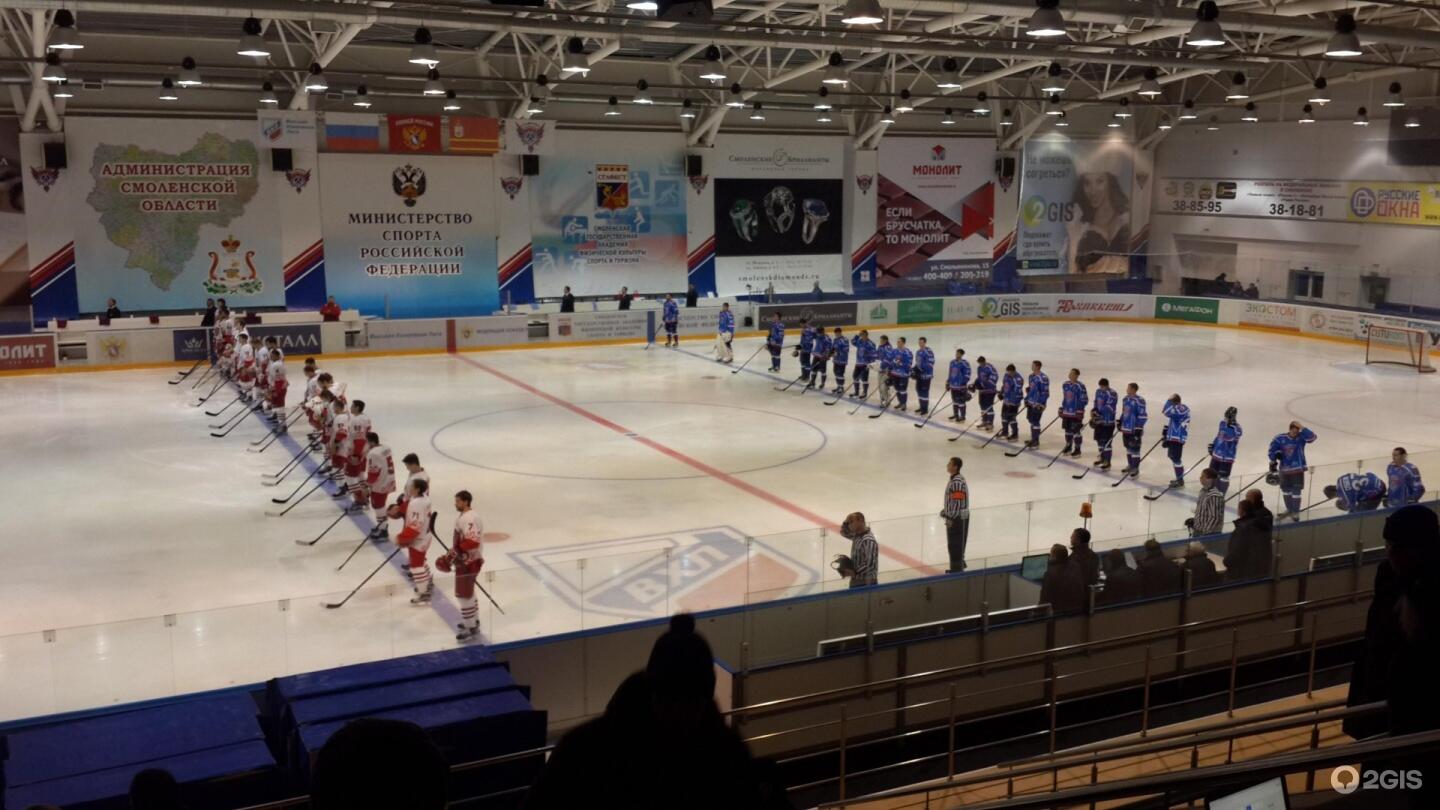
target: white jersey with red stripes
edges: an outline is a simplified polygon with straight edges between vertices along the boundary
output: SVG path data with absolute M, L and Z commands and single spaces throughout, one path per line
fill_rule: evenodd
M 423 496 L 409 499 L 406 503 L 406 509 L 405 520 L 400 539 L 411 541 L 406 544 L 412 551 L 422 552 L 428 549 L 430 539 L 429 526 L 431 511 L 429 497 Z
M 393 493 L 396 489 L 396 483 L 393 458 L 390 449 L 383 445 L 376 445 L 368 450 L 366 476 L 367 486 L 372 494 L 386 494 Z
M 482 538 L 483 524 L 474 510 L 467 510 L 457 517 L 454 528 L 452 548 L 456 553 L 457 561 L 464 562 L 483 559 Z

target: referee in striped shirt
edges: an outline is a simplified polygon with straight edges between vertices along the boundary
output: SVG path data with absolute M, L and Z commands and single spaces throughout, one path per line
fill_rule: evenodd
M 1224 527 L 1225 501 L 1223 493 L 1216 487 L 1217 474 L 1213 469 L 1207 468 L 1200 474 L 1201 490 L 1198 496 L 1194 516 L 1186 520 L 1186 525 L 1191 531 L 1191 537 L 1205 536 L 1219 533 Z
M 840 569 L 841 575 L 850 577 L 849 587 L 854 588 L 876 585 L 878 581 L 878 544 L 862 513 L 856 512 L 848 515 L 841 527 L 841 535 L 853 541 L 849 557 L 850 567 Z
M 965 571 L 964 555 L 968 536 L 969 514 L 969 499 L 968 484 L 960 471 L 963 465 L 962 458 L 952 457 L 948 463 L 947 468 L 950 478 L 945 491 L 943 508 L 940 515 L 945 520 L 949 561 L 948 573 Z

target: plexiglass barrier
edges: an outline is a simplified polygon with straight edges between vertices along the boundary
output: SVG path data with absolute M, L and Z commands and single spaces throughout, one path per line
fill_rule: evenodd
M 271 677 L 451 648 L 457 616 L 448 575 L 438 574 L 435 605 L 412 607 L 408 582 L 387 571 L 392 582 L 367 585 L 337 610 L 322 606 L 345 598 L 345 593 L 315 594 L 274 601 L 0 637 L 0 720 L 33 716 L 260 682 Z M 726 539 L 729 545 L 657 545 L 651 550 L 550 560 L 543 565 L 512 566 L 496 553 L 478 580 L 503 611 L 480 595 L 483 641 L 499 644 L 660 618 L 681 610 L 695 612 L 743 606 L 757 617 L 745 628 L 751 666 L 814 653 L 814 642 L 788 639 L 784 621 L 765 611 L 777 602 L 850 590 L 831 565 L 835 556 L 850 553 L 850 541 L 830 528 Z M 936 578 L 934 607 L 907 605 L 887 585 L 944 575 L 950 564 L 944 522 L 937 513 L 871 521 L 880 548 L 879 589 L 858 589 L 851 599 L 806 602 L 805 610 L 822 612 L 824 633 L 842 635 L 925 620 L 1036 605 L 1039 587 L 1016 576 L 1023 559 L 1067 542 L 1073 528 L 1088 527 L 1095 551 L 1138 548 L 1150 537 L 1165 543 L 1186 539 L 1185 519 L 1193 514 L 1198 482 L 1174 491 L 1128 483 L 1099 493 L 973 509 L 970 516 L 965 575 Z M 1263 483 L 1264 470 L 1232 474 L 1226 533 L 1244 485 L 1259 489 L 1278 520 L 1274 544 L 1281 576 L 1307 571 L 1313 558 L 1352 552 L 1361 539 L 1376 547 L 1383 512 L 1344 521 L 1322 490 L 1346 472 L 1374 472 L 1384 480 L 1388 457 L 1316 466 L 1306 476 L 1303 510 L 1295 522 L 1283 516 L 1279 491 Z M 1211 558 L 1223 563 L 1229 535 L 1202 538 Z M 1419 469 L 1440 469 L 1440 451 L 1411 455 Z M 1080 518 L 1080 504 L 1090 503 L 1092 518 Z M 1435 503 L 1438 492 L 1430 490 L 1421 501 Z

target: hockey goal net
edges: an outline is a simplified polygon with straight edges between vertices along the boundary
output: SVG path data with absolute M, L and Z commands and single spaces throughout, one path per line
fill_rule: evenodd
M 1406 366 L 1423 373 L 1436 371 L 1429 358 L 1429 337 L 1426 332 L 1416 329 L 1369 324 L 1366 331 L 1366 364 L 1380 363 Z

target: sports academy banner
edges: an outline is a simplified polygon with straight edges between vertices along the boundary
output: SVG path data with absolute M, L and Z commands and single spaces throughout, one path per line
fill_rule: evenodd
M 327 154 L 319 157 L 322 184 L 321 217 L 325 244 L 327 289 L 343 306 L 358 308 L 363 315 L 403 318 L 491 314 L 499 308 L 493 195 L 479 192 L 493 187 L 492 159 L 469 157 Z
M 686 278 L 686 220 L 683 169 L 684 142 L 681 134 L 647 137 L 642 145 L 632 134 L 566 131 L 548 133 L 547 138 L 560 140 L 555 155 L 542 159 L 542 172 L 531 180 L 533 276 L 536 296 L 560 296 L 567 285 L 575 295 L 614 295 L 623 285 L 636 293 L 683 292 Z
M 1017 243 L 1018 272 L 1022 275 L 1128 273 L 1131 235 L 1131 201 L 1133 172 L 1132 147 L 1124 140 L 1074 141 L 1059 135 L 1051 134 L 1027 141 L 1023 151 Z
M 832 138 L 720 136 L 711 160 L 717 291 L 720 296 L 744 294 L 748 288 L 758 291 L 773 287 L 776 293 L 810 292 L 817 282 L 823 290 L 842 291 L 849 268 L 844 249 L 844 139 Z
M 878 157 L 877 216 L 879 234 L 877 287 L 942 287 L 951 282 L 988 283 L 993 262 L 995 185 L 994 176 L 995 149 L 993 139 L 940 139 L 886 138 L 881 144 Z
M 269 154 L 254 121 L 171 120 L 160 126 L 145 119 L 69 117 L 65 128 L 69 167 L 59 171 L 55 189 L 47 189 L 73 236 L 76 283 L 80 312 L 102 311 L 112 296 L 126 311 L 201 309 L 207 297 L 226 297 L 232 309 L 285 305 L 285 291 L 277 196 L 287 185 L 285 174 L 271 171 Z

